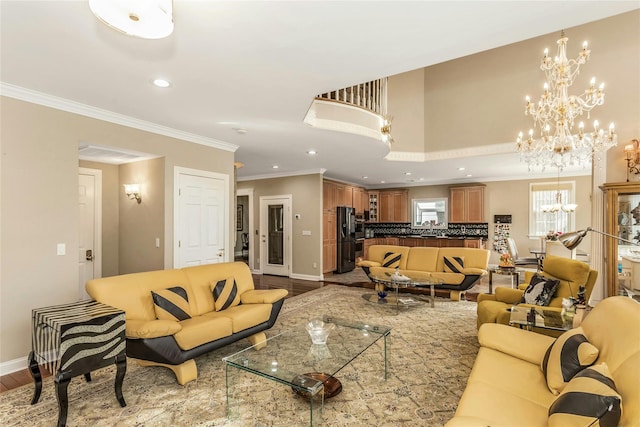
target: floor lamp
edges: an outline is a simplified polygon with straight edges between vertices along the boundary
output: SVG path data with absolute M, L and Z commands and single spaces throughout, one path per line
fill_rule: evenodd
M 565 233 L 559 236 L 558 239 L 567 249 L 572 250 L 576 248 L 581 242 L 588 232 L 594 232 L 609 237 L 616 239 L 623 242 L 638 246 L 640 246 L 640 244 L 620 237 L 587 227 L 585 230 L 581 230 L 573 232 Z
M 566 233 L 559 236 L 558 240 L 568 249 L 572 250 L 576 248 L 581 242 L 588 232 L 594 232 L 633 245 L 640 246 L 640 244 L 633 241 L 622 238 L 618 236 L 603 232 L 588 227 L 584 230 L 581 230 L 573 232 Z

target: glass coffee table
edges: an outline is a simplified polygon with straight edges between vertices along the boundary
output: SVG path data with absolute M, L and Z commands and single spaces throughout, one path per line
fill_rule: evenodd
M 310 426 L 319 425 L 322 421 L 322 411 L 325 398 L 331 397 L 339 393 L 342 387 L 335 375 L 366 350 L 382 339 L 384 378 L 387 379 L 387 338 L 391 331 L 391 327 L 354 322 L 325 315 L 322 318 L 325 323 L 331 323 L 335 325 L 325 344 L 313 344 L 304 323 L 294 327 L 253 346 L 224 358 L 226 378 L 227 417 L 231 419 L 240 418 L 240 408 L 243 398 L 247 395 L 242 386 L 242 380 L 248 372 L 291 388 L 295 394 L 308 401 Z
M 428 302 L 432 308 L 435 304 L 435 287 L 444 283 L 443 279 L 432 277 L 415 277 L 405 276 L 410 280 L 394 280 L 392 274 L 385 272 L 375 272 L 370 274 L 370 278 L 374 283 L 379 284 L 385 287 L 385 293 L 387 288 L 393 290 L 393 295 L 387 296 L 380 298 L 380 293 L 363 295 L 365 299 L 371 302 L 377 302 L 381 304 L 391 304 L 398 310 L 418 305 Z M 430 288 L 430 294 L 426 295 L 415 293 L 400 293 L 410 289 L 417 290 L 424 290 Z
M 522 307 L 518 306 L 514 306 L 507 309 L 511 312 L 509 324 L 518 326 L 522 329 L 532 330 L 533 327 L 559 331 L 566 331 L 572 329 L 573 326 L 572 319 L 563 317 L 560 311 L 540 309 L 534 308 L 533 314 L 530 307 L 526 306 Z

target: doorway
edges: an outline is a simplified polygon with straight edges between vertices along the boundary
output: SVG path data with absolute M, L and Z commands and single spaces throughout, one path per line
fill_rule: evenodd
M 102 171 L 97 169 L 84 168 L 80 167 L 79 172 L 78 194 L 79 218 L 78 279 L 78 299 L 90 299 L 85 289 L 86 282 L 92 279 L 101 277 L 102 273 Z
M 176 167 L 174 174 L 175 183 L 174 194 L 174 268 L 231 261 L 233 257 L 233 248 L 230 244 L 229 221 L 229 175 L 184 168 Z
M 290 276 L 292 247 L 291 234 L 292 224 L 291 211 L 292 195 L 282 195 L 280 196 L 266 196 L 260 197 L 260 262 L 262 273 L 267 274 L 283 276 Z

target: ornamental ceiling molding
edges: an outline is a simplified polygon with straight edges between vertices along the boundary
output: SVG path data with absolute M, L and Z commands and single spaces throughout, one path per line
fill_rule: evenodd
M 461 158 L 501 154 L 513 154 L 513 143 L 502 143 L 482 146 L 461 148 L 457 149 L 426 152 L 411 152 L 391 151 L 385 158 L 386 160 L 393 161 L 418 162 L 423 162 Z
M 237 181 L 239 182 L 255 180 L 271 179 L 276 178 L 282 178 L 287 177 L 308 175 L 317 174 L 323 175 L 328 170 L 324 168 L 320 168 L 318 169 L 306 170 L 289 172 L 285 172 L 273 174 L 273 173 L 268 174 L 256 175 L 250 176 L 238 177 Z

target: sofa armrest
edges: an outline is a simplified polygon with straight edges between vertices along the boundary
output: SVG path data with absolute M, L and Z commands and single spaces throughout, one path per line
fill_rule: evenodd
M 495 290 L 496 300 L 509 304 L 515 305 L 521 301 L 524 292 L 522 290 L 509 288 L 505 287 L 496 287 Z
M 358 261 L 357 266 L 362 267 L 380 267 L 382 264 L 378 262 L 366 260 L 363 260 L 359 262 Z
M 462 273 L 466 275 L 476 275 L 483 276 L 487 274 L 487 271 L 483 269 L 479 268 L 471 267 L 467 267 L 463 268 Z
M 249 290 L 240 295 L 240 299 L 243 304 L 272 304 L 284 298 L 288 295 L 288 291 L 284 289 L 280 289 L 260 290 L 252 289 L 254 290 Z
M 177 321 L 169 320 L 136 320 L 126 319 L 126 331 L 125 333 L 127 338 L 135 338 L 139 339 L 154 338 L 165 336 L 171 336 L 180 331 L 182 328 L 181 324 Z
M 481 293 L 477 295 L 477 303 L 479 303 L 482 301 L 496 301 L 496 298 L 495 294 L 493 294 Z
M 492 349 L 534 364 L 540 365 L 549 346 L 554 342 L 555 338 L 509 326 L 495 323 L 483 323 L 478 332 L 478 339 L 481 346 Z

